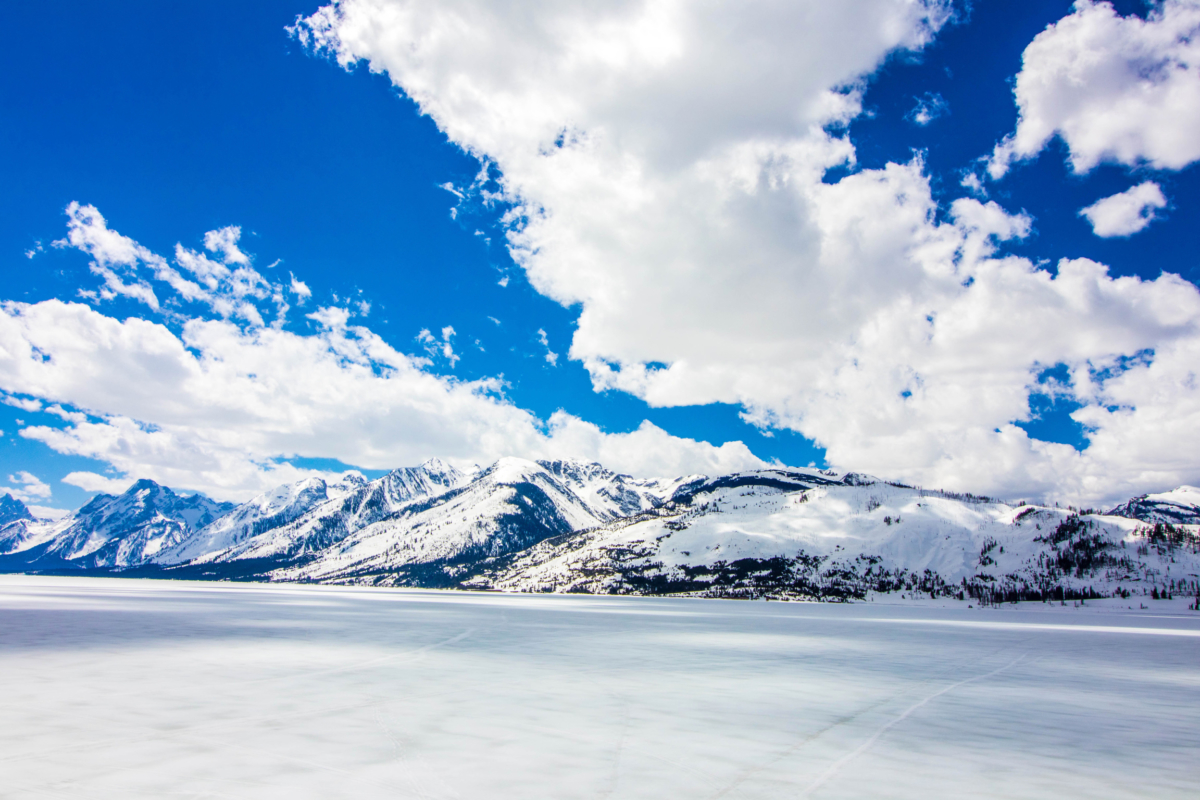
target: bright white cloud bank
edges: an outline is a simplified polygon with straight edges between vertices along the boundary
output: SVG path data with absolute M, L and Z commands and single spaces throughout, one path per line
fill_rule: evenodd
M 1092 226 L 1095 234 L 1101 237 L 1125 237 L 1141 231 L 1156 218 L 1156 210 L 1164 208 L 1168 203 L 1157 183 L 1146 181 L 1123 192 L 1104 198 L 1089 206 L 1080 210 L 1080 215 L 1086 218 Z
M 1013 161 L 1036 156 L 1053 136 L 1059 135 L 1069 147 L 1071 166 L 1082 173 L 1105 161 L 1132 166 L 1146 164 L 1158 169 L 1180 169 L 1200 158 L 1200 38 L 1200 3 L 1195 0 L 1166 0 L 1144 19 L 1119 16 L 1108 2 L 1076 1 L 1073 13 L 1038 35 L 1024 52 L 1022 70 L 1017 76 L 1015 91 L 1020 117 L 1015 133 L 997 146 L 989 168 L 993 178 L 1001 178 Z
M 43 481 L 29 472 L 22 471 L 8 477 L 9 485 L 0 487 L 0 491 L 10 494 L 17 499 L 26 502 L 34 502 L 44 500 L 51 496 L 51 487 Z
M 67 481 L 90 490 L 119 490 L 133 478 L 144 477 L 226 498 L 244 498 L 267 487 L 310 473 L 275 459 L 293 455 L 335 458 L 370 469 L 412 465 L 431 456 L 485 463 L 504 455 L 586 457 L 641 475 L 724 471 L 762 466 L 740 442 L 715 446 L 670 436 L 649 423 L 631 434 L 606 435 L 593 425 L 560 412 L 545 423 L 502 399 L 496 381 L 463 382 L 429 373 L 427 361 L 398 352 L 367 328 L 352 324 L 349 310 L 325 307 L 308 314 L 318 331 L 305 336 L 282 329 L 289 302 L 312 294 L 292 281 L 290 290 L 266 280 L 239 248 L 236 227 L 207 234 L 208 255 L 177 247 L 173 264 L 110 228 L 95 207 L 71 205 L 68 237 L 59 244 L 87 251 L 106 288 L 93 301 L 124 294 L 164 313 L 174 325 L 135 316 L 121 321 L 89 305 L 54 300 L 33 304 L 11 302 L 0 305 L 0 385 L 12 403 L 40 409 L 31 397 L 55 404 L 45 409 L 68 423 L 63 427 L 31 424 L 20 432 L 61 452 L 101 458 L 114 466 L 124 478 L 74 472 Z M 26 483 L 26 497 L 38 486 Z M 443 332 L 447 347 L 452 328 Z
M 920 159 L 824 183 L 826 169 L 854 161 L 854 148 L 838 127 L 860 112 L 860 81 L 892 51 L 921 48 L 947 19 L 944 4 L 911 0 L 713 3 L 438 0 L 344 0 L 322 9 L 293 29 L 304 42 L 348 65 L 363 59 L 411 96 L 455 142 L 501 170 L 511 252 L 541 293 L 583 309 L 569 355 L 589 368 L 596 388 L 625 390 L 658 405 L 740 402 L 753 422 L 798 430 L 825 446 L 833 464 L 935 485 L 1016 495 L 1057 491 L 1081 499 L 1106 498 L 1200 479 L 1194 454 L 1200 443 L 1200 394 L 1193 370 L 1200 352 L 1200 292 L 1178 277 L 1112 279 L 1100 263 L 1063 260 L 1054 275 L 1022 259 L 999 256 L 1001 242 L 1028 234 L 1031 220 L 967 198 L 955 201 L 942 222 Z M 1170 2 L 1146 33 L 1174 55 L 1146 86 L 1142 106 L 1167 129 L 1134 145 L 1080 144 L 1080 167 L 1106 154 L 1172 164 L 1194 158 L 1178 140 L 1188 111 L 1192 73 L 1179 32 L 1192 7 Z M 1084 404 L 1074 417 L 1090 428 L 1088 450 L 1032 440 L 1012 422 L 1027 419 L 1037 374 L 1056 364 L 1068 365 L 1073 386 L 1055 388 Z M 1084 5 L 1057 30 L 1107 14 L 1103 6 Z M 1046 128 L 1075 138 L 1071 121 Z M 1064 48 L 1051 36 L 1037 46 L 1055 52 Z

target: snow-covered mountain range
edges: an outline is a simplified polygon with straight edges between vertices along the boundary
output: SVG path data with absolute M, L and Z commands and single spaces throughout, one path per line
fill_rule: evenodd
M 154 561 L 160 554 L 234 510 L 235 504 L 215 502 L 202 495 L 181 496 L 153 481 L 143 479 L 136 482 L 119 497 L 101 493 L 72 515 L 53 522 L 35 520 L 21 504 L 24 515 L 0 526 L 0 552 L 7 555 L 0 563 L 0 568 L 23 563 L 34 568 L 127 568 Z M 6 494 L 8 503 L 20 503 Z
M 1200 489 L 1189 487 L 1134 498 L 1104 513 L 1027 504 L 905 486 L 854 473 L 783 468 L 719 476 L 689 476 L 668 480 L 634 479 L 593 463 L 505 458 L 485 469 L 462 470 L 436 459 L 370 481 L 353 471 L 332 482 L 318 477 L 279 487 L 237 507 L 179 493 L 144 479 L 118 497 L 100 495 L 74 514 L 57 521 L 37 520 L 11 495 L 0 499 L 0 571 L 86 570 L 172 577 L 430 586 L 486 590 L 850 599 L 880 592 L 994 601 L 1194 593 L 1200 590 Z

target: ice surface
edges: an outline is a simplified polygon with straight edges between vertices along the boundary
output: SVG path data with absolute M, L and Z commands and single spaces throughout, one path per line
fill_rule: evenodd
M 682 798 L 1195 797 L 1200 774 L 1200 616 L 1180 601 L 1155 603 L 1147 612 L 1100 600 L 1092 610 L 1036 604 L 1013 610 L 868 603 L 837 605 L 666 599 L 481 594 L 325 587 L 0 576 L 0 797 L 236 798 Z

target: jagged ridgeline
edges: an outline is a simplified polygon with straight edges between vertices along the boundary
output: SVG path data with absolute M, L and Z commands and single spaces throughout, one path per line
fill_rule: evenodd
M 805 469 L 772 469 L 714 477 L 689 476 L 667 480 L 634 479 L 593 463 L 505 458 L 485 469 L 462 470 L 437 459 L 369 481 L 354 471 L 330 482 L 318 477 L 279 487 L 239 506 L 181 494 L 144 479 L 119 496 L 101 495 L 61 521 L 39 520 L 10 495 L 0 499 L 0 571 L 63 572 L 198 579 L 284 581 L 516 591 L 844 600 L 884 593 L 990 602 L 1197 595 L 1200 590 L 1200 490 L 1189 487 L 1138 497 L 1104 513 L 1034 505 L 888 483 L 861 474 Z

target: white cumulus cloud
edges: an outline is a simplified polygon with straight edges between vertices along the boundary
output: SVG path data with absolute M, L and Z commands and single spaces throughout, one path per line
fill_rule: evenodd
M 795 429 L 823 445 L 832 464 L 934 485 L 1016 495 L 1061 493 L 1091 501 L 1200 479 L 1200 471 L 1178 453 L 1200 446 L 1200 420 L 1191 411 L 1200 391 L 1179 372 L 1200 335 L 1200 292 L 1171 273 L 1152 281 L 1111 277 L 1100 263 L 1063 260 L 1054 271 L 1003 254 L 1003 242 L 1027 236 L 1032 220 L 991 203 L 966 198 L 940 210 L 921 160 L 853 172 L 856 151 L 840 127 L 860 112 L 861 85 L 890 52 L 923 47 L 947 20 L 947 4 L 901 0 L 719 4 L 449 0 L 343 0 L 322 9 L 293 29 L 303 41 L 348 66 L 360 60 L 389 75 L 459 146 L 497 168 L 509 249 L 538 291 L 581 312 L 568 355 L 589 369 L 595 388 L 628 391 L 657 406 L 736 402 L 755 424 Z M 1091 446 L 1086 450 L 1030 439 L 1021 428 L 1043 369 L 1066 364 Z M 1184 112 L 1191 73 L 1180 31 L 1191 6 L 1170 2 L 1144 26 L 1173 57 L 1146 85 L 1150 104 L 1161 91 L 1179 91 Z M 1145 146 L 1073 149 L 1080 170 L 1100 157 L 1181 163 L 1192 157 L 1147 134 Z M 1132 25 L 1093 4 L 1080 4 L 1078 18 L 1108 14 L 1117 26 Z M 1177 439 L 1171 446 L 1152 433 L 1168 418 Z M 832 184 L 822 180 L 833 166 L 850 166 L 853 173 Z M 1096 58 L 1117 63 L 1124 49 L 1104 46 Z M 1074 148 L 1073 126 L 1054 123 L 1046 136 L 1060 130 Z M 1160 114 L 1167 142 L 1181 128 Z
M 728 442 L 718 447 L 694 440 L 673 436 L 646 420 L 633 432 L 613 434 L 604 432 L 596 425 L 560 411 L 550 417 L 548 431 L 554 452 L 587 454 L 588 458 L 617 469 L 637 475 L 680 476 L 691 474 L 717 475 L 766 465 L 753 456 L 743 442 Z
M 48 499 L 51 495 L 51 487 L 32 473 L 25 471 L 21 471 L 8 477 L 9 485 L 2 488 L 15 498 L 24 502 L 28 502 Z
M 652 426 L 615 437 L 561 412 L 546 422 L 504 400 L 499 380 L 461 381 L 427 371 L 428 361 L 396 350 L 368 328 L 354 324 L 348 308 L 324 306 L 308 315 L 320 330 L 305 335 L 260 322 L 272 307 L 278 286 L 263 279 L 242 282 L 209 267 L 216 285 L 200 309 L 216 309 L 210 315 L 114 318 L 89 305 L 58 300 L 0 303 L 0 388 L 5 402 L 33 411 L 45 408 L 68 425 L 30 424 L 19 432 L 60 452 L 100 459 L 112 466 L 113 474 L 74 472 L 64 480 L 90 491 L 120 492 L 135 478 L 148 477 L 177 488 L 202 491 L 219 498 L 244 499 L 266 488 L 311 474 L 286 462 L 292 456 L 334 458 L 366 468 L 388 469 L 439 456 L 461 463 L 487 463 L 501 456 L 606 458 L 608 466 L 642 475 L 705 471 L 710 465 L 749 469 L 763 465 L 742 443 L 712 444 L 673 437 Z M 98 261 L 124 252 L 125 266 L 167 263 L 131 239 L 110 230 L 94 208 L 76 246 Z M 220 315 L 221 303 L 237 299 L 262 310 L 259 315 Z M 161 270 L 152 269 L 146 280 L 167 299 L 176 297 Z M 454 329 L 447 325 L 433 342 L 449 359 Z
M 62 479 L 64 483 L 76 486 L 88 492 L 99 492 L 116 495 L 121 494 L 133 484 L 135 479 L 128 477 L 117 478 L 87 471 L 75 471 L 68 474 Z
M 298 298 L 301 303 L 312 296 L 311 290 L 306 283 L 298 279 L 293 275 L 290 275 L 290 288 L 293 294 Z
M 1195 0 L 1166 0 L 1152 8 L 1146 19 L 1120 16 L 1109 3 L 1077 0 L 1072 14 L 1045 29 L 1026 47 L 1014 90 L 1020 116 L 1015 132 L 997 145 L 988 168 L 993 178 L 1002 177 L 1014 161 L 1035 157 L 1056 134 L 1067 144 L 1072 169 L 1084 173 L 1103 161 L 1178 170 L 1200 159 L 1200 42 L 1200 3 Z
M 209 251 L 220 255 L 224 263 L 248 266 L 250 262 L 249 257 L 237 246 L 241 236 L 241 226 L 228 226 L 223 228 L 207 232 L 204 237 L 205 248 Z
M 1155 211 L 1166 207 L 1167 201 L 1158 184 L 1151 181 L 1146 181 L 1123 192 L 1103 198 L 1095 203 L 1080 210 L 1079 214 L 1087 219 L 1097 236 L 1108 238 L 1115 237 L 1126 237 L 1145 229 L 1156 217 Z

